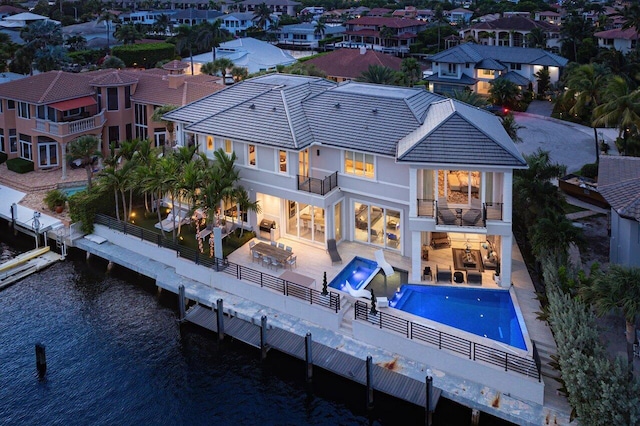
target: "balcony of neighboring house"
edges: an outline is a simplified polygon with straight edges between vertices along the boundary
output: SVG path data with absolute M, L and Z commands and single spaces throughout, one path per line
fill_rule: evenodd
M 323 178 L 317 178 L 301 175 L 297 175 L 297 190 L 321 195 L 325 195 L 338 186 L 338 172 L 334 172 L 334 173 Z
M 63 118 L 59 121 L 54 121 L 47 119 L 35 118 L 35 131 L 45 134 L 60 137 L 71 136 L 81 134 L 85 132 L 89 132 L 102 127 L 106 120 L 104 109 L 99 114 L 93 115 L 89 113 L 84 113 L 71 117 Z

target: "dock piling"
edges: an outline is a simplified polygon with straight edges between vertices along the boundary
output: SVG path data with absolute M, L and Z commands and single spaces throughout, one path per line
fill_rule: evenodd
M 180 321 L 183 321 L 185 317 L 185 289 L 184 285 L 180 285 L 178 288 L 178 297 L 179 317 Z
M 432 426 L 432 419 L 433 409 L 434 409 L 432 400 L 433 398 L 433 382 L 432 371 L 429 369 L 427 369 L 426 386 L 425 422 L 426 426 Z
M 480 411 L 477 409 L 472 409 L 471 418 L 471 425 L 473 426 L 477 426 L 479 425 L 480 415 Z
M 107 271 L 109 272 L 113 269 L 114 263 L 111 261 L 109 261 L 107 267 Z
M 36 365 L 38 372 L 40 379 L 46 374 L 47 364 L 46 357 L 45 346 L 39 343 L 35 345 L 36 359 Z
M 267 329 L 267 316 L 263 315 L 261 318 L 260 342 L 261 352 L 261 360 L 262 360 L 266 359 L 267 353 L 267 337 L 266 333 Z
M 306 374 L 306 378 L 307 382 L 312 382 L 313 372 L 312 348 L 312 337 L 310 332 L 307 332 L 305 339 L 305 352 Z
M 372 356 L 368 355 L 366 359 L 366 376 L 367 398 L 367 409 L 369 410 L 373 409 L 374 405 L 373 398 L 373 374 L 372 367 L 373 369 Z
M 223 303 L 223 299 L 219 298 L 221 299 L 217 299 L 217 322 L 218 336 L 218 340 L 221 341 L 224 339 L 224 318 Z

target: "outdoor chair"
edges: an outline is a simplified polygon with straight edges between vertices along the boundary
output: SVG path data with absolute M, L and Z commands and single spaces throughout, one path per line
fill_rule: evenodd
M 467 274 L 467 283 L 470 284 L 478 284 L 482 285 L 482 273 L 473 271 L 468 271 Z
M 263 256 L 262 259 L 262 265 L 268 267 L 272 266 L 271 265 L 271 260 L 269 256 Z
M 443 266 L 436 265 L 436 281 L 439 282 L 446 282 L 451 283 L 452 281 L 452 273 L 451 266 L 445 267 L 441 267 Z
M 425 266 L 423 272 L 422 276 L 422 280 L 425 281 L 427 280 L 427 276 L 429 281 L 432 281 L 433 279 L 431 268 L 430 266 Z
M 453 281 L 456 283 L 464 283 L 465 281 L 464 277 L 464 273 L 460 271 L 455 271 L 453 275 Z
M 253 240 L 252 239 L 249 243 L 250 252 L 251 251 L 253 251 L 253 249 L 256 244 L 257 243 Z
M 285 249 L 285 247 L 284 243 L 278 243 L 277 247 L 281 249 Z
M 262 258 L 261 254 L 256 251 L 253 251 L 252 256 L 252 261 L 254 262 L 263 260 L 260 258 Z
M 277 247 L 277 243 L 274 241 L 272 241 L 270 242 L 271 246 Z
M 284 267 L 284 266 L 281 262 L 274 258 L 272 258 L 270 259 L 271 263 L 271 266 L 274 266 L 276 270 L 280 267 Z
M 290 246 L 286 246 L 286 251 L 291 252 L 292 252 L 292 247 Z
M 290 268 L 292 269 L 295 267 L 297 267 L 296 260 L 297 262 L 297 256 L 295 255 L 293 255 L 286 261 Z
M 337 249 L 336 240 L 334 239 L 328 239 L 327 242 L 327 251 L 329 254 L 331 258 L 332 264 L 338 263 L 342 264 L 342 260 Z

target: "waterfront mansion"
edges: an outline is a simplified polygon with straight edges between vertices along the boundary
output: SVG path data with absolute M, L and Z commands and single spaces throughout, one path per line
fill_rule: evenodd
M 423 262 L 431 251 L 449 247 L 453 242 L 481 252 L 476 269 L 497 271 L 503 288 L 511 284 L 512 220 L 512 185 L 514 169 L 526 168 L 526 163 L 496 116 L 475 107 L 417 88 L 390 86 L 351 82 L 337 83 L 317 77 L 269 74 L 240 82 L 168 113 L 163 118 L 176 123 L 177 145 L 195 144 L 211 159 L 217 149 L 236 154 L 241 183 L 262 208 L 261 213 L 243 214 L 244 226 L 260 233 L 263 219 L 275 224 L 275 238 L 285 237 L 325 248 L 328 240 L 352 241 L 389 250 L 411 258 L 410 282 L 423 280 Z M 233 214 L 237 207 L 225 206 L 226 214 Z

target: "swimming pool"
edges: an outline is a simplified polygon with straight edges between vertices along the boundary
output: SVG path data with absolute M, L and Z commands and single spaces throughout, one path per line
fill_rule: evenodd
M 78 192 L 83 191 L 87 189 L 87 186 L 77 186 L 79 187 L 75 187 L 61 188 L 61 192 L 62 190 L 67 196 L 71 196 L 77 193 Z
M 391 307 L 447 325 L 521 349 L 527 350 L 523 332 L 509 291 L 466 288 L 459 288 L 448 286 L 431 286 L 406 284 L 401 286 L 399 291 L 389 303 Z
M 347 280 L 353 289 L 358 290 L 365 287 L 373 278 L 380 268 L 378 266 L 377 262 L 357 256 L 351 260 L 329 284 L 329 287 L 335 288 L 343 291 Z

